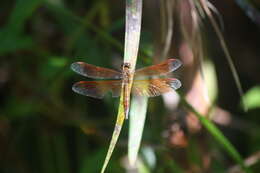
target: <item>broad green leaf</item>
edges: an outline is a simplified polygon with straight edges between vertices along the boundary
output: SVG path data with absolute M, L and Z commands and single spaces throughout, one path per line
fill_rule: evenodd
M 244 95 L 242 99 L 243 99 L 243 103 L 249 108 L 247 109 L 253 109 L 260 108 L 260 86 L 257 86 L 251 89 Z

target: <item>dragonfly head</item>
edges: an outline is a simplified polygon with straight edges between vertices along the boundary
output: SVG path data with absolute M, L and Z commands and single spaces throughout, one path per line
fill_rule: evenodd
M 122 64 L 121 67 L 123 69 L 130 69 L 131 64 L 127 62 L 126 62 Z

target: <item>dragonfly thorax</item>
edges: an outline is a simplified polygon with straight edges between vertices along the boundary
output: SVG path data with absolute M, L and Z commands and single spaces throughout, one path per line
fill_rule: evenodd
M 122 76 L 123 82 L 124 84 L 128 84 L 129 83 L 130 73 L 130 68 L 131 64 L 129 63 L 123 63 L 122 66 Z

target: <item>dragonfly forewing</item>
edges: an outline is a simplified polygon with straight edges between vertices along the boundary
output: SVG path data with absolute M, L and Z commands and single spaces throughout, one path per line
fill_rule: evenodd
M 159 64 L 154 65 L 139 69 L 135 71 L 135 78 L 145 77 L 156 76 L 166 75 L 171 72 L 172 72 L 179 68 L 182 64 L 180 60 L 176 59 L 169 59 Z

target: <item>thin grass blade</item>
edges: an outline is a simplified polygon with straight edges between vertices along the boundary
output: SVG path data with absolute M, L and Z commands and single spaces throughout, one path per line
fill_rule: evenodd
M 204 116 L 202 115 L 198 112 L 185 100 L 183 96 L 182 95 L 182 100 L 181 100 L 184 106 L 190 111 L 195 114 L 200 121 L 201 123 L 216 140 L 219 144 L 221 144 L 224 149 L 240 166 L 244 172 L 249 173 L 251 173 L 251 171 L 244 163 L 242 158 L 238 152 L 235 148 L 230 142 L 223 134 L 215 125 L 214 123 L 213 123 Z
M 209 1 L 207 0 L 200 0 L 200 3 L 205 12 L 209 19 L 211 24 L 215 31 L 218 38 L 219 38 L 220 44 L 222 48 L 228 63 L 236 85 L 241 99 L 244 94 L 241 84 L 236 68 L 232 59 L 226 43 L 224 38 L 219 27 L 210 10 L 207 2 Z M 246 112 L 248 109 L 245 103 L 243 103 L 243 107 Z
M 124 63 L 130 63 L 130 72 L 132 72 L 129 78 L 129 86 L 128 91 L 131 92 L 132 85 L 133 81 L 133 73 L 135 68 L 138 52 L 140 37 L 141 24 L 142 6 L 142 0 L 126 0 L 126 21 L 125 40 L 124 59 Z M 102 173 L 104 172 L 107 166 L 112 154 L 116 144 L 121 131 L 124 120 L 125 119 L 124 108 L 123 103 L 124 105 L 124 100 L 123 96 L 124 96 L 123 90 L 122 89 L 120 100 L 119 107 L 116 124 L 107 154 L 101 172 Z
M 113 133 L 112 138 L 110 142 L 109 148 L 104 162 L 102 168 L 101 173 L 104 173 L 107 166 L 111 157 L 116 144 L 122 128 L 124 121 L 125 118 L 124 113 L 123 98 L 121 93 L 119 108 L 119 109 L 118 113 L 115 127 Z
M 146 97 L 133 97 L 131 106 L 130 119 L 129 135 L 128 146 L 128 156 L 129 162 L 131 166 L 134 166 L 137 159 L 138 153 L 140 146 L 142 136 L 143 132 L 144 125 L 146 117 L 147 106 L 148 98 Z

